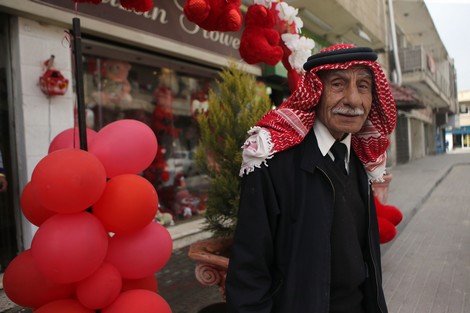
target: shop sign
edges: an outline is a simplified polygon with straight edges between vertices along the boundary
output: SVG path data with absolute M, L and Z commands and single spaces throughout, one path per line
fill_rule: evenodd
M 187 20 L 183 12 L 183 7 L 185 0 L 154 0 L 152 10 L 142 13 L 127 10 L 121 6 L 119 0 L 102 0 L 102 3 L 98 5 L 87 3 L 78 3 L 78 10 L 79 16 L 82 15 L 96 19 L 113 23 L 123 27 L 130 28 L 158 36 L 164 37 L 171 40 L 197 47 L 226 56 L 240 59 L 238 50 L 242 31 L 234 32 L 230 32 L 206 31 L 195 24 Z M 75 5 L 73 0 L 32 0 L 32 1 L 75 12 Z

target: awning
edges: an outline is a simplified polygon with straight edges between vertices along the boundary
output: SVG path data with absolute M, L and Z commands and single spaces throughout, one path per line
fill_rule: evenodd
M 410 87 L 404 86 L 399 86 L 392 83 L 390 85 L 393 96 L 397 107 L 401 109 L 420 109 L 426 107 L 424 103 L 416 91 Z
M 468 134 L 470 134 L 470 126 L 462 126 L 462 127 L 450 130 L 446 130 L 447 133 L 449 133 L 449 132 L 455 135 Z

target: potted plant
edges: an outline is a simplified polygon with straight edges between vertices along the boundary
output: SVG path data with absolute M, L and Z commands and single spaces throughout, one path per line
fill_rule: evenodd
M 192 244 L 188 252 L 189 257 L 198 262 L 196 269 L 196 277 L 203 285 L 219 285 L 223 296 L 225 297 L 225 274 L 227 269 L 232 236 L 236 227 L 240 187 L 240 179 L 239 174 L 242 158 L 242 151 L 241 147 L 247 138 L 247 131 L 273 106 L 263 83 L 257 82 L 254 76 L 245 72 L 232 62 L 227 68 L 222 71 L 216 82 L 216 89 L 209 91 L 208 104 L 209 108 L 207 112 L 198 116 L 198 123 L 201 135 L 199 145 L 195 156 L 196 164 L 201 172 L 209 177 L 210 185 L 207 195 L 207 205 L 204 215 L 205 220 L 204 229 L 213 233 L 213 238 Z
M 378 198 L 381 203 L 386 204 L 388 201 L 388 196 L 390 183 L 393 177 L 391 173 L 387 172 L 386 172 L 383 178 L 383 181 L 377 181 L 372 183 L 372 187 L 374 192 L 374 195 Z

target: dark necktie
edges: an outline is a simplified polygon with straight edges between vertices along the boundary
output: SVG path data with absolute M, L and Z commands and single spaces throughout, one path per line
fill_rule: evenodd
M 344 174 L 348 174 L 347 173 L 345 166 L 345 156 L 347 152 L 347 148 L 346 145 L 336 140 L 331 149 L 331 150 L 335 158 L 334 163 L 341 169 Z

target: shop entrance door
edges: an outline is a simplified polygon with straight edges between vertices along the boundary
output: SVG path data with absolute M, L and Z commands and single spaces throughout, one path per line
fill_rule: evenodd
M 13 153 L 11 136 L 10 110 L 11 106 L 9 104 L 11 97 L 11 86 L 9 73 L 11 68 L 9 59 L 10 55 L 9 50 L 9 30 L 8 23 L 10 18 L 6 15 L 0 13 L 0 148 L 2 156 L 4 172 L 7 183 L 7 189 L 4 191 L 0 191 L 0 272 L 4 271 L 6 267 L 17 254 L 19 250 L 17 240 L 15 210 L 15 192 L 17 184 L 17 180 L 13 178 L 15 174 L 14 168 Z

